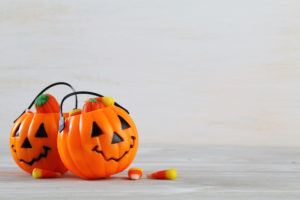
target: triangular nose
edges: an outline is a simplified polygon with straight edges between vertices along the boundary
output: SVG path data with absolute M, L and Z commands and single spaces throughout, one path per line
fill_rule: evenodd
M 112 140 L 112 144 L 118 143 L 123 141 L 123 139 L 115 132 L 114 132 Z
M 24 148 L 32 148 L 32 147 L 27 137 L 26 137 L 21 147 Z

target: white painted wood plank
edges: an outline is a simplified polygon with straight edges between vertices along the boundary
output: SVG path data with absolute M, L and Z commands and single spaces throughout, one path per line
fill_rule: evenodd
M 152 199 L 156 198 L 163 199 L 226 199 L 230 200 L 235 199 L 275 200 L 280 199 L 300 199 L 300 148 L 273 148 L 251 147 L 222 147 L 188 146 L 162 145 L 152 145 L 142 146 L 139 151 L 138 155 L 132 166 L 141 167 L 147 173 L 162 169 L 175 168 L 178 170 L 178 179 L 174 181 L 142 179 L 143 180 L 133 181 L 127 180 L 127 170 L 114 176 L 110 179 L 88 181 L 80 179 L 69 173 L 61 178 L 53 179 L 36 180 L 27 174 L 20 170 L 12 160 L 7 148 L 2 146 L 0 150 L 1 154 L 0 175 L 0 199 L 28 199 L 32 200 L 39 199 L 104 199 L 108 198 L 113 199 Z

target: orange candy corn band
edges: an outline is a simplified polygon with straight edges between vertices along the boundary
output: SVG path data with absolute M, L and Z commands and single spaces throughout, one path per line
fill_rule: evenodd
M 133 168 L 129 169 L 128 173 L 129 179 L 134 180 L 140 179 L 141 178 L 143 174 L 143 170 L 140 168 Z

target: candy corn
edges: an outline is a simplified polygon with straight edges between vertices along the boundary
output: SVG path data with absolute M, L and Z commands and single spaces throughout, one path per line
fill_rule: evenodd
M 140 168 L 133 168 L 129 169 L 128 173 L 129 179 L 133 180 L 137 180 L 141 178 L 143 174 L 143 170 Z
M 32 174 L 33 178 L 37 178 L 35 179 L 42 178 L 55 178 L 60 176 L 62 175 L 58 172 L 51 171 L 43 169 L 38 168 L 34 168 L 34 171 L 33 169 Z
M 104 105 L 109 106 L 115 105 L 114 104 L 114 99 L 111 97 L 102 97 L 102 100 L 100 96 L 100 100 Z
M 73 110 L 69 112 L 69 116 L 72 116 L 76 115 L 81 114 L 81 109 L 73 109 Z
M 150 174 L 147 175 L 147 178 L 158 179 L 166 179 L 175 180 L 177 177 L 177 173 L 176 169 L 173 168 L 171 169 L 160 171 Z

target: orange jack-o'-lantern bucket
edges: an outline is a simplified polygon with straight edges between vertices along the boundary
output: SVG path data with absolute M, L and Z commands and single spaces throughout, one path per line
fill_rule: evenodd
M 39 93 L 29 106 L 14 122 L 10 135 L 10 148 L 12 157 L 18 166 L 26 172 L 31 173 L 34 168 L 39 168 L 63 173 L 67 171 L 66 167 L 63 164 L 59 156 L 57 148 L 57 137 L 59 125 L 59 105 L 56 100 L 51 94 L 42 94 L 50 88 L 57 85 L 65 85 L 69 87 L 75 92 L 74 88 L 70 84 L 63 82 L 58 82 L 48 86 Z M 35 113 L 29 110 L 34 104 L 37 112 Z M 77 108 L 77 96 L 75 96 L 75 108 Z M 64 114 L 64 116 L 68 116 L 68 114 Z
M 138 146 L 138 133 L 135 125 L 127 110 L 113 101 L 102 106 L 92 105 L 92 103 L 97 103 L 97 101 L 104 101 L 108 99 L 97 93 L 82 91 L 71 93 L 64 97 L 60 105 L 61 118 L 59 123 L 60 125 L 57 143 L 58 149 L 61 159 L 66 167 L 72 172 L 78 176 L 85 179 L 92 179 L 108 177 L 111 175 L 121 172 L 129 166 L 133 160 L 136 154 Z M 62 109 L 65 99 L 75 94 L 87 94 L 97 96 L 97 98 L 87 101 L 82 112 L 66 117 L 62 115 Z

